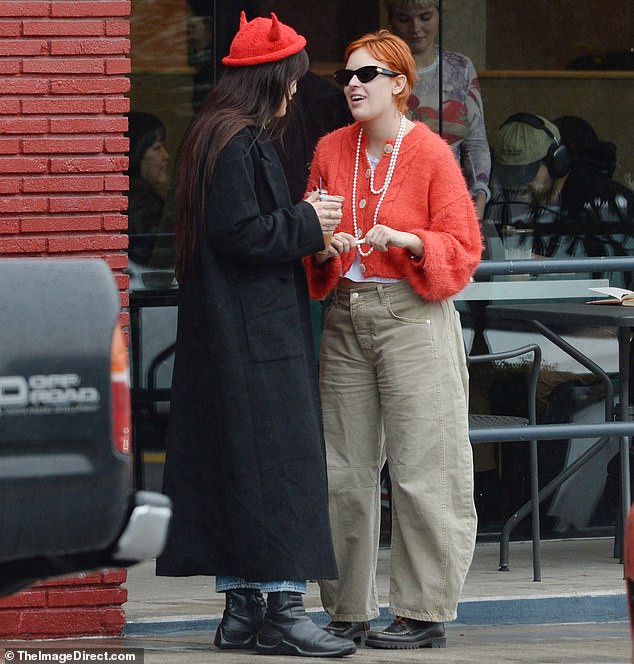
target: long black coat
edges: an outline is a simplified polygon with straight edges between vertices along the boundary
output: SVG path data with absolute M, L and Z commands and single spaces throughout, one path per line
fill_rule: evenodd
M 286 181 L 277 156 L 264 132 L 248 128 L 232 140 L 219 156 L 208 202 L 200 248 L 201 272 L 184 276 L 179 295 L 179 315 L 164 488 L 174 503 L 173 523 L 167 547 L 157 563 L 158 575 L 234 575 L 256 581 L 290 579 L 333 578 L 337 574 L 328 517 L 325 457 L 308 291 L 300 258 L 323 248 L 322 233 L 313 207 L 303 201 L 292 207 Z

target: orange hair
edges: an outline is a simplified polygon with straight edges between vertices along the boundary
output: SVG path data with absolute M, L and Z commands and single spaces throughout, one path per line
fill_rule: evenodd
M 344 56 L 346 61 L 353 52 L 361 48 L 366 48 L 374 58 L 386 64 L 388 68 L 406 76 L 406 83 L 403 89 L 396 97 L 399 109 L 404 114 L 407 110 L 407 102 L 416 79 L 416 64 L 410 49 L 406 42 L 386 29 L 382 29 L 376 32 L 366 34 L 348 44 Z

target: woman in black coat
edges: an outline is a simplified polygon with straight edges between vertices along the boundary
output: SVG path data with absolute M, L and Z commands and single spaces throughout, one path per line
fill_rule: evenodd
M 354 653 L 354 643 L 331 635 L 312 623 L 302 605 L 307 579 L 337 576 L 328 517 L 325 457 L 308 295 L 301 257 L 324 249 L 323 231 L 333 231 L 341 217 L 340 205 L 319 201 L 316 193 L 293 206 L 285 176 L 266 129 L 274 119 L 283 118 L 298 81 L 308 67 L 304 38 L 272 16 L 247 22 L 242 12 L 240 29 L 224 62 L 228 68 L 211 93 L 184 143 L 177 201 L 176 237 L 179 314 L 164 487 L 174 504 L 173 525 L 167 547 L 157 564 L 158 575 L 216 575 L 216 589 L 226 593 L 226 608 L 214 641 L 219 648 L 252 648 L 267 654 L 338 656 Z M 262 592 L 268 592 L 266 615 Z

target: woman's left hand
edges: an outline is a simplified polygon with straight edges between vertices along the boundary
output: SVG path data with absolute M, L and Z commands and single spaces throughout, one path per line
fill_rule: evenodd
M 331 242 L 331 248 L 337 253 L 334 255 L 340 255 L 356 248 L 357 244 L 357 240 L 353 235 L 343 232 L 336 232 L 333 236 Z
M 316 252 L 314 255 L 317 264 L 322 264 L 327 260 L 336 256 L 353 250 L 357 245 L 357 240 L 353 235 L 343 232 L 336 232 L 333 235 L 327 250 L 325 251 Z
M 423 244 L 419 237 L 411 233 L 396 230 L 384 225 L 378 224 L 368 231 L 365 238 L 365 244 L 382 252 L 387 252 L 389 247 L 394 247 L 408 249 L 414 256 L 421 256 L 423 252 Z

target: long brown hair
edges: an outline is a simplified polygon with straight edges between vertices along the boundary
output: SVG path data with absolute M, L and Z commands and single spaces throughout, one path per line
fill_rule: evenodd
M 279 61 L 253 66 L 227 68 L 205 101 L 201 113 L 188 132 L 183 143 L 177 190 L 175 232 L 177 278 L 182 278 L 187 268 L 197 266 L 197 251 L 201 222 L 205 214 L 205 203 L 219 154 L 232 138 L 243 129 L 250 126 L 261 128 L 269 124 L 284 101 L 290 102 L 292 83 L 298 81 L 308 69 L 308 56 L 303 49 L 297 53 Z M 273 133 L 282 133 L 290 106 L 285 117 L 270 125 Z

